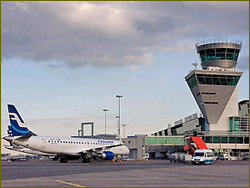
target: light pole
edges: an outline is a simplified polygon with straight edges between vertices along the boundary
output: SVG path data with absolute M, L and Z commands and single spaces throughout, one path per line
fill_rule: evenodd
M 106 111 L 107 113 L 108 109 L 103 109 L 103 110 L 105 114 L 105 136 L 106 134 Z
M 123 130 L 123 136 L 125 139 L 125 128 L 126 124 L 122 124 L 122 125 L 124 129 Z
M 119 116 L 116 116 L 117 122 L 117 137 L 119 134 Z
M 121 114 L 120 105 L 120 99 L 124 96 L 120 95 L 116 95 L 116 96 L 118 99 L 118 108 L 119 112 L 118 119 L 119 117 L 118 131 L 118 136 L 120 137 L 121 136 L 120 133 L 120 126 L 121 120 L 121 116 L 120 112 Z

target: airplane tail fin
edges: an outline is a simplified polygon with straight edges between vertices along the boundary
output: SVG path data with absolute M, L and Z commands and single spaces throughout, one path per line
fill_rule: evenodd
M 25 128 L 25 124 L 22 118 L 18 112 L 14 105 L 10 104 L 8 104 L 8 109 L 10 124 L 8 127 L 8 131 L 7 131 L 9 136 L 23 136 L 27 134 L 32 133 L 34 136 L 35 134 L 26 127 Z

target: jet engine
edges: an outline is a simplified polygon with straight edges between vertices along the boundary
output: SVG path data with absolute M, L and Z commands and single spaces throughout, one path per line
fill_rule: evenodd
M 112 160 L 114 157 L 115 156 L 113 152 L 109 151 L 104 151 L 102 154 L 102 158 L 105 160 Z

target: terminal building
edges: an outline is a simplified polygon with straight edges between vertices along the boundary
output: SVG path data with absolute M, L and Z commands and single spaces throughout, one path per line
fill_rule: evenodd
M 238 102 L 238 83 L 243 72 L 238 72 L 236 68 L 237 62 L 242 45 L 241 43 L 213 42 L 212 43 L 196 44 L 196 48 L 201 60 L 201 70 L 195 69 L 186 75 L 185 79 L 198 106 L 201 112 L 199 115 L 197 113 L 175 121 L 173 126 L 169 124 L 167 128 L 161 130 L 154 133 L 149 136 L 145 135 L 139 135 L 124 139 L 124 143 L 131 149 L 130 157 L 135 158 L 142 158 L 143 153 L 151 153 L 151 157 L 158 156 L 162 156 L 171 150 L 180 151 L 185 144 L 185 136 L 192 135 L 194 131 L 203 138 L 209 149 L 212 149 L 216 155 L 226 152 L 230 152 L 231 156 L 238 158 L 242 157 L 247 152 L 249 152 L 249 100 L 245 100 Z

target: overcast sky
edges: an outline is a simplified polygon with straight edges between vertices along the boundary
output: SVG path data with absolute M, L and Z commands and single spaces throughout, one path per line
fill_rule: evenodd
M 170 123 L 194 113 L 200 113 L 198 108 L 184 79 L 188 72 L 193 68 L 191 64 L 195 62 L 201 64 L 195 48 L 195 42 L 210 41 L 234 40 L 242 41 L 243 45 L 238 62 L 238 70 L 244 72 L 239 84 L 239 100 L 249 99 L 249 2 L 232 1 L 188 2 L 82 2 L 46 2 L 2 2 L 1 29 L 1 45 L 2 49 L 1 64 L 1 124 L 2 136 L 6 134 L 6 129 L 8 122 L 6 103 L 15 104 L 29 128 L 38 135 L 65 136 L 76 135 L 82 121 L 83 122 L 94 121 L 96 134 L 104 133 L 104 115 L 103 108 L 110 109 L 107 113 L 107 133 L 116 133 L 118 105 L 117 94 L 123 95 L 121 102 L 121 122 L 126 125 L 126 135 L 149 134 L 164 128 Z

